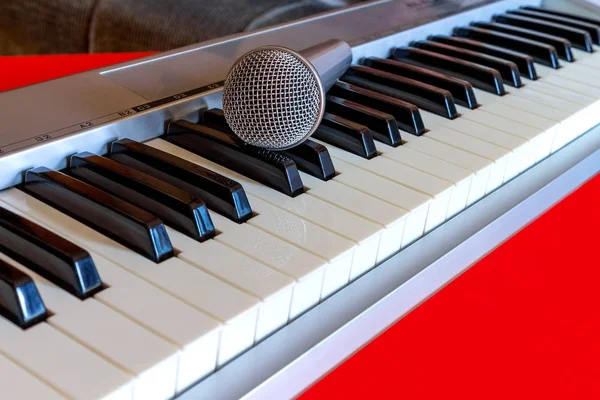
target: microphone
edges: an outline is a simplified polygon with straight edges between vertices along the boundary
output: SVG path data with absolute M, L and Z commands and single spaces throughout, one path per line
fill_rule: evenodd
M 232 67 L 225 81 L 223 89 L 223 111 L 229 127 L 240 139 L 249 144 L 271 150 L 281 150 L 293 147 L 303 142 L 316 130 L 323 116 L 325 107 L 325 93 L 350 66 L 352 61 L 352 50 L 346 42 L 339 40 L 330 40 L 298 52 L 281 46 L 266 46 L 257 48 L 241 56 Z

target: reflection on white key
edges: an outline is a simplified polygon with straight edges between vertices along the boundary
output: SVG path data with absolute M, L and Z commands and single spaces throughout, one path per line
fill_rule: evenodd
M 394 148 L 381 143 L 377 143 L 377 149 L 381 152 L 383 156 L 404 164 L 450 182 L 456 186 L 453 190 L 448 209 L 446 218 L 450 218 L 460 212 L 466 207 L 474 177 L 474 173 L 463 168 L 405 146 L 401 146 Z M 473 187 L 473 191 L 480 191 L 480 188 Z
M 2 396 L 7 399 L 14 400 L 29 400 L 33 399 L 54 400 L 67 400 L 61 395 L 57 391 L 41 381 L 25 370 L 1 354 L 0 355 L 0 386 L 2 389 Z
M 216 365 L 221 325 L 218 321 L 179 300 L 167 293 L 139 278 L 93 251 L 88 249 L 103 282 L 108 287 L 93 295 L 95 299 L 118 311 L 144 327 L 178 346 L 180 350 L 177 383 L 177 392 L 181 392 L 192 384 L 214 371 Z M 3 204 L 9 210 L 33 221 L 34 218 L 11 206 Z M 40 221 L 34 221 L 48 229 L 53 230 Z
M 255 341 L 262 339 L 287 323 L 291 306 L 293 279 L 215 240 L 210 240 L 200 243 L 168 227 L 168 232 L 174 248 L 180 251 L 178 258 L 202 269 L 208 273 L 245 292 L 262 300 L 259 307 Z
M 405 226 L 407 213 L 402 209 L 368 194 L 332 180 L 325 182 L 301 172 L 302 179 L 308 190 L 308 194 L 319 198 L 380 225 L 382 231 L 377 258 L 377 263 L 397 253 L 401 247 L 402 239 Z M 349 278 L 352 280 L 368 271 L 353 269 Z
M 523 96 L 531 99 L 540 104 L 547 106 L 540 111 L 550 113 L 560 120 L 560 127 L 556 135 L 552 148 L 553 153 L 593 127 L 600 122 L 600 102 L 597 96 L 599 91 L 592 87 L 588 90 L 585 86 L 564 76 L 554 76 L 558 72 L 543 66 L 536 66 L 543 77 L 537 81 L 528 83 L 529 91 L 523 91 Z M 552 104 L 544 103 L 544 100 L 550 98 L 558 99 Z M 562 69 L 569 69 L 575 65 L 571 65 Z M 521 96 L 521 90 L 514 93 Z
M 332 145 L 323 143 L 328 149 L 332 157 L 343 161 L 395 182 L 425 195 L 431 199 L 429 206 L 427 219 L 425 228 L 425 232 L 430 231 L 445 221 L 452 193 L 455 187 L 452 183 L 428 174 L 416 169 L 381 156 L 368 160 L 340 149 Z
M 494 163 L 490 171 L 486 193 L 493 191 L 503 183 L 505 174 L 509 159 L 512 157 L 511 152 L 506 149 L 500 147 L 465 134 L 447 127 L 450 121 L 432 113 L 425 111 L 420 111 L 426 127 L 429 126 L 430 131 L 424 134 L 429 138 L 449 145 L 481 157 L 486 158 Z
M 70 399 L 83 400 L 93 399 L 114 400 L 133 400 L 133 376 L 119 369 L 89 349 L 45 322 L 41 322 L 25 330 L 0 316 L 0 351 L 33 374 L 39 377 Z
M 429 138 L 457 148 L 481 157 L 486 158 L 494 163 L 490 171 L 486 193 L 493 191 L 503 183 L 505 174 L 509 161 L 512 160 L 518 164 L 518 158 L 512 156 L 512 152 L 509 150 L 450 128 L 451 124 L 448 120 L 423 110 L 421 113 L 426 126 L 430 126 L 431 130 L 424 134 Z
M 135 376 L 133 383 L 133 398 L 137 400 L 150 399 L 168 399 L 174 396 L 177 376 L 178 358 L 178 348 L 157 336 L 101 303 L 92 298 L 82 301 L 8 257 L 0 253 L 0 259 L 23 271 L 33 279 L 46 306 L 54 315 L 47 319 L 48 323 L 97 353 L 118 367 Z
M 509 129 L 515 128 L 513 121 L 503 119 L 493 114 L 483 111 L 478 112 L 465 113 L 462 118 L 458 118 L 447 126 L 452 129 L 466 134 L 503 148 L 512 152 L 511 156 L 508 160 L 503 182 L 508 181 L 535 163 L 536 159 L 535 147 L 532 142 L 512 134 L 506 133 Z M 552 141 L 550 140 L 548 150 L 549 152 Z M 501 125 L 493 125 L 496 121 Z M 493 106 L 485 106 L 489 109 Z
M 334 178 L 335 181 L 353 188 L 394 205 L 404 210 L 409 213 L 406 219 L 402 239 L 401 248 L 405 247 L 423 235 L 428 212 L 429 205 L 431 201 L 430 197 L 363 169 L 356 167 L 336 158 L 335 163 L 335 169 L 338 174 Z
M 242 184 L 246 192 L 253 195 L 274 206 L 285 210 L 352 241 L 357 245 L 354 252 L 352 269 L 357 271 L 371 269 L 375 264 L 378 251 L 381 232 L 378 225 L 366 219 L 305 193 L 292 198 L 228 169 L 160 139 L 155 139 L 145 144 L 155 147 L 189 161 L 203 166 L 228 177 Z
M 303 261 L 299 263 L 289 264 L 281 266 L 283 272 L 298 280 L 295 289 L 290 317 L 295 318 L 322 299 L 328 296 L 348 282 L 352 265 L 353 256 L 356 245 L 351 241 L 295 215 L 272 205 L 252 195 L 247 195 L 253 210 L 257 215 L 246 222 L 285 241 L 328 261 L 323 267 L 311 269 L 311 265 Z M 317 280 L 316 276 L 320 276 L 322 283 L 317 286 Z
M 448 162 L 475 173 L 466 205 L 470 205 L 483 197 L 488 184 L 490 173 L 494 165 L 493 161 L 465 151 L 463 150 L 429 138 L 425 135 L 418 137 L 414 135 L 404 134 L 402 139 L 406 142 L 403 146 Z
M 153 332 L 178 346 L 180 350 L 177 380 L 177 392 L 181 392 L 197 381 L 214 371 L 216 366 L 221 327 L 221 323 L 215 319 L 175 298 L 169 294 L 150 284 L 95 253 L 92 256 L 103 282 L 109 287 L 96 294 L 94 298 L 120 312 Z
M 222 365 L 250 347 L 254 342 L 259 299 L 248 295 L 230 286 L 195 267 L 175 258 L 156 264 L 113 241 L 17 189 L 0 192 L 0 201 L 19 209 L 32 218 L 39 221 L 52 230 L 84 248 L 96 251 L 106 258 L 126 269 L 135 275 L 166 291 L 186 303 L 215 318 L 223 324 L 217 364 Z

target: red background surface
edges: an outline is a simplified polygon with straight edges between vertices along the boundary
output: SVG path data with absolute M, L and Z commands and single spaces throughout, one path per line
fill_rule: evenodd
M 379 398 L 438 399 L 600 399 L 600 203 L 600 175 L 590 181 L 479 262 L 377 338 L 302 395 L 303 400 L 330 398 L 362 399 Z M 24 57 L 0 57 L 0 91 L 144 56 L 149 53 Z

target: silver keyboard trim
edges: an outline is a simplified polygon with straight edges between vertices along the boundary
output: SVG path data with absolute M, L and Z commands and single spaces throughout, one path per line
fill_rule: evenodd
M 181 400 L 214 399 L 280 399 L 296 397 L 320 378 L 463 272 L 485 255 L 600 171 L 600 125 L 515 178 L 427 235 L 361 277 L 178 397 Z

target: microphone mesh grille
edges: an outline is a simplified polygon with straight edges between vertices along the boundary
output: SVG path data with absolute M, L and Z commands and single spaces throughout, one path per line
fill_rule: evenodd
M 247 143 L 269 149 L 283 149 L 298 144 L 314 131 L 320 118 L 323 99 L 319 78 L 308 66 L 291 51 L 270 48 L 255 51 L 244 55 L 234 66 L 227 77 L 223 90 L 223 109 L 228 124 L 235 134 Z

